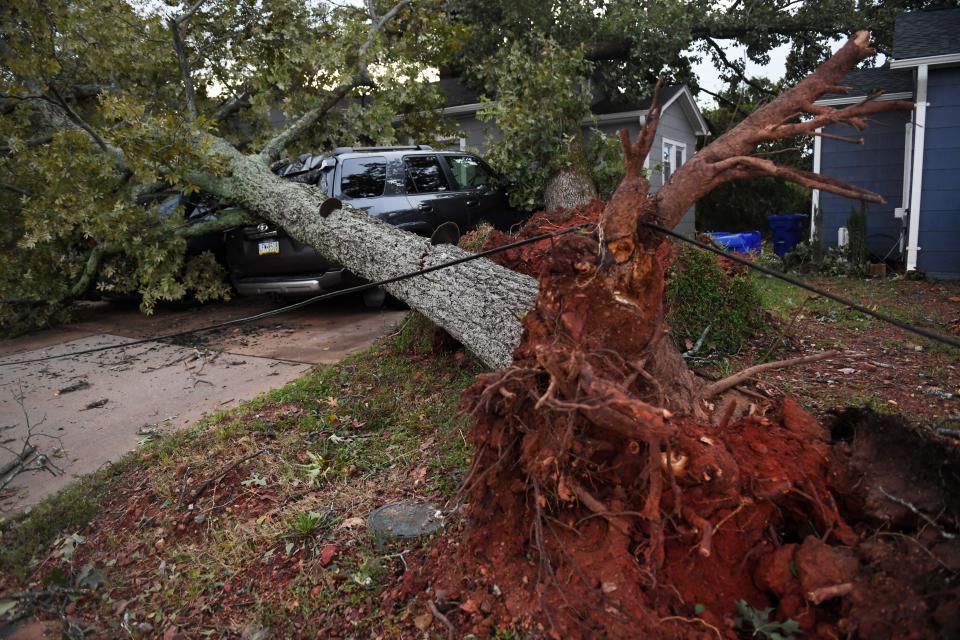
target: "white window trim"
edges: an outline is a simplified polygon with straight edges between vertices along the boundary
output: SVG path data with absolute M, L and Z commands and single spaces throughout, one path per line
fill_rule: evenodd
M 687 147 L 687 143 L 681 142 L 663 137 L 661 144 L 661 162 L 665 154 L 667 145 L 672 145 L 677 148 L 682 149 L 682 160 L 678 167 L 673 167 L 672 164 L 673 156 L 671 156 L 671 176 L 688 161 Z M 663 168 L 661 165 L 661 171 L 662 183 L 665 184 L 667 180 L 664 175 Z

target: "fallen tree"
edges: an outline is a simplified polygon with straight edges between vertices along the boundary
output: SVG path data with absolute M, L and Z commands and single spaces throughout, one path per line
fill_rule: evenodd
M 408 577 L 405 593 L 429 599 L 432 607 L 458 602 L 471 632 L 484 634 L 509 625 L 532 626 L 555 638 L 729 636 L 726 620 L 736 598 L 763 603 L 768 596 L 757 584 L 781 596 L 782 618 L 801 617 L 805 632 L 837 633 L 813 608 L 838 597 L 850 608 L 871 589 L 857 570 L 856 535 L 840 514 L 828 484 L 829 434 L 789 397 L 778 407 L 753 407 L 730 391 L 742 378 L 741 374 L 708 385 L 689 370 L 667 334 L 663 280 L 673 252 L 670 242 L 646 223 L 672 228 L 695 201 L 723 182 L 771 175 L 864 201 L 882 202 L 881 196 L 827 177 L 781 166 L 751 152 L 761 143 L 799 135 L 814 135 L 819 127 L 840 122 L 862 130 L 871 114 L 913 108 L 909 102 L 864 102 L 839 109 L 814 104 L 823 93 L 844 91 L 842 77 L 871 52 L 867 32 L 859 32 L 812 74 L 694 155 L 657 193 L 650 193 L 642 168 L 658 125 L 658 109 L 653 107 L 637 141 L 620 132 L 628 172 L 611 200 L 596 217 L 595 232 L 565 236 L 546 247 L 532 247 L 502 258 L 507 264 L 537 274 L 540 287 L 535 308 L 523 318 L 524 333 L 509 368 L 480 376 L 462 401 L 477 419 L 470 436 L 477 453 L 462 491 L 469 505 L 465 538 L 451 537 Z M 795 602 L 762 580 L 772 564 L 798 564 L 805 595 Z M 524 230 L 525 235 L 582 222 L 583 210 L 538 215 Z M 804 539 L 802 523 L 819 533 L 819 539 Z M 782 546 L 778 535 L 804 545 Z M 506 594 L 495 605 L 490 592 Z

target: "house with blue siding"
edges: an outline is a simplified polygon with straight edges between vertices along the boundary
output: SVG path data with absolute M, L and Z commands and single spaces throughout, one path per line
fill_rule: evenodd
M 656 136 L 646 163 L 652 192 L 658 190 L 672 174 L 694 154 L 701 138 L 710 134 L 709 128 L 687 85 L 665 86 L 660 93 L 661 114 Z M 452 147 L 484 153 L 489 142 L 497 139 L 502 135 L 494 123 L 479 120 L 477 115 L 482 107 L 479 95 L 454 77 L 441 77 L 439 82 L 446 99 L 443 114 L 455 124 L 458 131 L 457 137 L 450 141 Z M 585 136 L 594 128 L 609 136 L 616 136 L 621 128 L 627 128 L 632 140 L 636 138 L 645 120 L 651 101 L 631 102 L 597 96 L 591 107 L 591 113 L 582 120 L 581 127 Z M 691 236 L 695 234 L 695 210 L 692 206 L 677 227 L 677 231 Z
M 830 136 L 851 136 L 850 128 L 840 124 L 825 127 L 814 143 L 814 171 L 880 193 L 886 204 L 867 204 L 867 245 L 877 259 L 900 259 L 909 271 L 919 270 L 934 278 L 960 279 L 960 9 L 900 13 L 896 20 L 893 55 L 884 67 L 852 71 L 843 81 L 849 93 L 825 95 L 816 104 L 840 108 L 867 100 L 905 100 L 913 103 L 913 110 L 879 114 L 869 118 L 867 129 L 858 133 L 864 143 L 856 146 Z M 826 247 L 835 247 L 842 239 L 842 229 L 857 203 L 829 193 L 813 191 L 813 212 L 820 212 L 821 236 Z

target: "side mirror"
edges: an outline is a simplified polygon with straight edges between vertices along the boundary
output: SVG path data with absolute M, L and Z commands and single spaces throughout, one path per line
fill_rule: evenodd
M 335 167 L 336 163 L 336 159 L 330 156 L 326 156 L 328 157 L 324 157 L 320 164 L 320 169 L 324 170 Z

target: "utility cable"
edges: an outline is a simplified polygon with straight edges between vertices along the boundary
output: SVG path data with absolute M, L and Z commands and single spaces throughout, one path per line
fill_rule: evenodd
M 110 345 L 61 354 L 0 364 L 6 366 L 29 364 L 135 346 L 157 341 L 167 340 L 261 320 L 305 307 L 324 300 L 359 292 L 401 281 L 482 258 L 525 245 L 562 236 L 591 226 L 595 223 L 582 223 L 564 229 L 535 236 L 411 272 L 389 278 L 323 294 L 289 305 L 261 313 L 230 320 L 203 327 L 165 334 L 114 345 Z M 712 245 L 688 237 L 655 223 L 640 221 L 642 225 L 655 231 L 711 252 L 755 270 L 834 301 L 870 317 L 931 340 L 960 349 L 960 340 L 931 331 L 872 310 L 853 301 L 731 253 L 726 252 Z
M 305 307 L 324 300 L 376 288 L 475 260 L 515 248 L 568 234 L 593 225 L 595 223 L 582 223 L 574 226 L 528 238 L 468 255 L 460 258 L 407 273 L 374 282 L 367 283 L 319 295 L 282 307 L 257 314 L 229 320 L 207 326 L 140 339 L 120 344 L 97 347 L 78 351 L 4 363 L 0 361 L 0 366 L 10 366 L 43 362 L 56 359 L 90 354 L 110 350 L 130 347 L 157 341 L 167 340 L 261 320 Z

